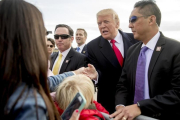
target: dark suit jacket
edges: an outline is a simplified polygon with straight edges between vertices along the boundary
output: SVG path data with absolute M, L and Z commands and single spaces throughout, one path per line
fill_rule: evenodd
M 97 101 L 99 102 L 111 113 L 115 111 L 115 88 L 118 81 L 120 77 L 122 68 L 119 63 L 113 50 L 109 42 L 101 36 L 99 36 L 99 37 L 91 41 L 87 44 L 87 55 L 89 59 L 91 64 L 93 64 L 98 72 L 99 76 L 98 81 L 98 90 Z M 123 32 L 119 31 L 122 36 L 124 44 L 124 54 L 126 58 L 126 53 L 128 48 L 133 44 L 136 42 L 132 37 L 133 37 L 132 34 L 127 34 Z
M 176 117 L 180 118 L 180 43 L 172 39 L 166 37 L 161 34 L 160 37 L 157 43 L 153 52 L 149 66 L 148 72 L 149 90 L 150 99 L 139 101 L 141 111 L 143 115 L 145 115 L 158 118 L 172 120 Z M 121 78 L 120 79 L 117 85 L 116 101 L 116 105 L 120 104 L 127 105 L 133 104 L 134 96 L 135 84 L 136 70 L 137 62 L 141 47 L 142 43 L 143 42 L 140 42 L 136 44 L 129 48 L 126 59 Z M 157 47 L 161 47 L 160 51 L 156 50 L 157 48 Z
M 87 60 L 86 56 L 81 54 L 77 52 L 76 52 L 72 47 L 64 60 L 59 73 L 60 74 L 64 72 L 66 72 L 76 70 L 81 67 L 86 67 L 87 65 Z M 59 52 L 55 53 L 51 56 L 51 61 L 50 70 L 52 70 L 52 67 L 57 57 Z
M 85 55 L 86 55 L 87 50 L 87 46 L 86 44 L 83 48 L 84 49 L 80 52 Z M 74 49 L 77 50 L 77 47 Z

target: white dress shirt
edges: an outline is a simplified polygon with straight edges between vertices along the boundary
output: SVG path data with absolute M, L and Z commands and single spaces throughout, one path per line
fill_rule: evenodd
M 160 32 L 159 32 L 145 45 L 146 44 L 142 44 L 141 48 L 145 46 L 148 47 L 147 51 L 145 53 L 146 58 L 145 73 L 145 82 L 144 91 L 145 99 L 149 99 L 150 98 L 149 95 L 149 91 L 148 76 L 148 72 L 149 66 L 153 52 L 157 42 L 160 36 Z
M 53 65 L 52 72 L 53 70 L 55 65 L 57 61 L 60 54 L 62 54 L 62 57 L 59 69 L 58 73 L 59 73 L 63 62 L 69 52 L 71 48 L 70 46 L 70 48 L 66 50 L 61 53 L 59 50 L 58 55 L 59 56 L 57 56 L 55 61 Z
M 115 44 L 117 48 L 118 48 L 121 53 L 124 59 L 124 46 L 123 42 L 122 35 L 118 32 L 117 36 L 113 39 L 116 41 Z M 108 40 L 111 46 L 112 46 L 111 40 Z
M 84 45 L 78 46 L 80 48 L 79 53 L 81 53 L 85 45 L 86 44 L 82 44 Z

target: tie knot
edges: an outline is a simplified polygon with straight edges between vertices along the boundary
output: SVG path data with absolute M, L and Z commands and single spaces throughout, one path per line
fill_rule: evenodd
M 109 41 L 114 44 L 116 41 L 114 40 Z
M 145 51 L 149 48 L 145 46 L 142 48 L 141 47 L 141 52 L 147 52 Z
M 76 51 L 79 52 L 80 50 L 80 48 L 78 46 Z

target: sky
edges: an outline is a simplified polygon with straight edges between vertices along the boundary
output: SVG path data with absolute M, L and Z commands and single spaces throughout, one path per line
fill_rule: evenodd
M 42 12 L 45 25 L 45 26 L 48 31 L 52 31 L 52 34 L 48 35 L 48 37 L 53 38 L 55 26 L 58 24 L 66 24 L 70 26 L 74 31 L 74 36 L 75 38 L 75 33 L 77 28 L 83 28 L 87 31 L 88 35 L 86 42 L 87 43 L 100 35 L 97 24 L 96 13 L 103 9 L 111 8 L 115 10 L 117 13 L 120 19 L 120 28 L 125 32 L 129 32 L 130 34 L 132 29 L 128 28 L 129 21 L 129 17 L 133 8 L 134 4 L 139 0 L 25 0 L 33 4 Z M 156 2 L 159 7 L 161 11 L 162 16 L 161 25 L 159 29 L 163 32 L 164 35 L 168 37 L 173 38 L 180 41 L 180 0 L 156 0 Z M 74 37 L 74 40 L 72 46 L 75 47 L 77 46 L 76 42 Z

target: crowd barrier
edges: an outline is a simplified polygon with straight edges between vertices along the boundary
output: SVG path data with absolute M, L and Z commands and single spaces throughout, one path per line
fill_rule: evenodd
M 154 118 L 153 118 L 142 115 L 140 115 L 135 118 L 133 119 L 136 120 L 159 120 Z M 113 120 L 113 118 L 110 119 L 108 114 L 101 112 L 105 119 L 106 120 Z
M 157 119 L 153 118 L 142 115 L 137 116 L 134 120 L 159 120 Z

